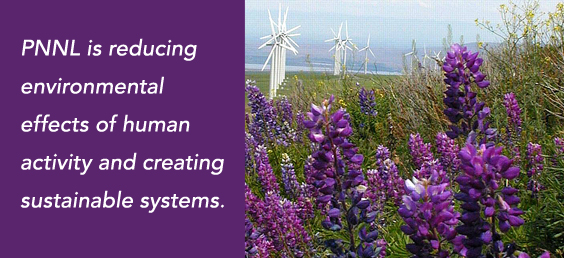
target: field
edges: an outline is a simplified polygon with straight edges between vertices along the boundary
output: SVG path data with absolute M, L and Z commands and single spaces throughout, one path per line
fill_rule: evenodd
M 285 96 L 291 93 L 291 88 L 299 84 L 326 86 L 327 89 L 338 89 L 342 83 L 342 79 L 340 76 L 336 76 L 322 72 L 315 72 L 306 71 L 302 72 L 287 72 L 286 74 L 287 80 L 286 81 L 287 85 L 283 87 L 278 91 L 279 95 Z M 348 77 L 352 76 L 356 82 L 363 85 L 374 86 L 382 83 L 391 81 L 398 77 L 394 75 L 387 75 L 353 74 Z M 249 71 L 245 73 L 245 79 L 254 81 L 259 89 L 268 97 L 269 78 L 270 74 L 268 71 L 263 72 L 261 71 Z
M 559 4 L 554 12 L 542 19 L 537 18 L 535 6 L 533 1 L 526 6 L 501 6 L 505 26 L 497 27 L 477 21 L 477 25 L 505 36 L 503 43 L 495 46 L 481 45 L 477 53 L 453 42 L 440 62 L 440 69 L 425 67 L 409 70 L 402 75 L 394 76 L 348 74 L 336 76 L 319 73 L 289 73 L 286 84 L 274 100 L 268 100 L 268 73 L 248 72 L 246 76 L 245 179 L 245 257 L 564 257 L 564 83 L 562 76 L 564 69 L 564 5 Z

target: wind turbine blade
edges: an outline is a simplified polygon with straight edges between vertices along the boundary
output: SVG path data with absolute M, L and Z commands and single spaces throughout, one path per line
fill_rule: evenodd
M 349 38 L 348 31 L 348 21 L 346 21 L 346 38 L 348 39 Z
M 270 59 L 271 58 L 274 51 L 276 47 L 273 47 L 268 56 L 267 59 L 264 64 L 261 70 L 261 71 L 265 71 L 264 70 Z
M 286 31 L 287 34 L 293 32 L 295 30 L 296 30 L 302 26 L 300 25 L 298 26 L 297 26 L 291 29 Z
M 259 39 L 262 39 L 272 38 L 272 35 L 266 35 L 268 36 L 264 36 Z
M 341 34 L 342 28 L 343 23 L 342 22 L 339 28 L 338 36 L 339 40 L 341 38 Z
M 284 15 L 284 19 L 282 25 L 283 23 L 283 28 L 285 31 L 286 27 L 286 24 L 287 16 L 289 8 L 288 6 L 287 8 Z
M 267 41 L 263 44 L 261 46 L 260 45 L 258 49 L 261 49 L 268 45 L 268 44 L 272 43 L 272 42 L 274 38 L 271 38 L 271 39 Z
M 275 22 L 273 20 L 271 16 L 271 13 L 269 9 L 268 11 L 270 23 L 272 34 L 273 37 L 275 37 L 276 33 L 274 26 Z
M 335 49 L 337 45 L 335 45 L 331 48 L 330 48 L 329 52 L 330 52 L 334 49 Z
M 371 49 L 369 47 L 368 49 L 370 53 L 371 53 L 374 58 L 375 56 L 375 55 Z
M 334 38 L 332 39 L 328 39 L 323 42 L 331 42 L 337 40 Z
M 331 28 L 330 28 L 332 32 L 333 33 L 335 38 L 337 37 L 337 35 L 333 29 Z
M 289 37 L 287 37 L 288 41 L 292 43 L 297 47 L 299 47 L 299 46 L 294 40 Z
M 370 40 L 370 35 L 369 33 L 367 43 L 367 48 L 369 46 Z
M 281 31 L 281 3 L 279 3 L 278 23 L 278 31 Z
M 290 45 L 284 44 L 280 44 L 280 46 L 288 50 L 294 52 L 292 53 L 297 54 L 297 50 Z
M 287 34 L 288 37 L 300 36 L 302 34 L 299 33 L 295 33 L 297 34 Z

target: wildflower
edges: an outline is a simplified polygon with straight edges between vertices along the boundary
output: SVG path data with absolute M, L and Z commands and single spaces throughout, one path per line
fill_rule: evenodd
M 506 109 L 508 119 L 507 134 L 507 141 L 510 148 L 511 146 L 513 153 L 511 153 L 515 156 L 520 156 L 518 145 L 517 145 L 520 140 L 522 130 L 521 127 L 522 122 L 520 116 L 521 112 L 522 112 L 515 97 L 515 94 L 511 92 L 504 95 L 504 101 L 503 103 Z
M 262 145 L 258 145 L 256 150 L 255 157 L 256 168 L 258 179 L 262 186 L 262 190 L 265 192 L 279 192 L 279 186 L 276 180 L 276 178 L 273 172 L 269 162 L 266 148 Z
M 245 170 L 247 174 L 251 174 L 254 170 L 253 150 L 258 144 L 250 133 L 246 132 L 245 133 Z
M 404 181 L 400 176 L 396 165 L 390 158 L 389 150 L 381 145 L 377 147 L 376 156 L 376 161 L 377 169 L 367 171 L 367 180 L 370 187 L 365 195 L 373 201 L 372 210 L 382 210 L 384 203 L 388 200 L 392 200 L 397 205 L 401 204 L 401 199 L 404 194 Z
M 472 132 L 470 140 L 474 141 L 478 133 L 485 136 L 482 141 L 483 144 L 495 136 L 495 130 L 488 127 L 490 123 L 484 120 L 490 115 L 490 109 L 486 107 L 484 102 L 477 102 L 476 97 L 477 93 L 473 91 L 471 85 L 474 84 L 481 88 L 487 88 L 491 82 L 485 80 L 486 75 L 482 74 L 479 70 L 484 60 L 478 57 L 478 52 L 473 53 L 465 47 L 455 44 L 447 54 L 443 67 L 445 74 L 444 82 L 448 85 L 443 101 L 446 106 L 444 113 L 448 118 L 451 123 L 450 130 L 446 133 L 452 139 L 456 138 L 460 135 L 468 135 Z M 473 121 L 475 117 L 477 121 Z
M 543 165 L 544 159 L 542 155 L 542 148 L 539 144 L 529 143 L 527 147 L 526 157 L 527 161 L 527 176 L 529 177 L 529 181 L 527 187 L 527 189 L 531 191 L 534 198 L 537 194 L 541 190 L 545 188 L 538 182 L 538 178 L 543 169 Z
M 439 132 L 436 137 L 436 141 L 437 151 L 439 155 L 439 160 L 441 164 L 444 169 L 449 171 L 451 174 L 458 170 L 460 164 L 460 160 L 458 157 L 458 153 L 460 149 L 458 145 L 455 144 L 454 140 L 449 138 L 445 133 Z
M 272 130 L 274 130 L 276 123 L 275 116 L 276 118 L 275 110 L 271 102 L 267 100 L 265 96 L 259 90 L 254 81 L 247 81 L 246 88 L 248 103 L 251 109 L 251 116 L 252 120 L 249 126 L 249 131 L 255 139 L 259 144 L 264 144 L 268 139 L 272 138 Z
M 557 155 L 561 155 L 564 154 L 564 138 L 560 138 L 556 137 L 558 138 L 554 138 L 554 142 L 556 147 L 556 151 Z
M 363 114 L 373 116 L 377 116 L 377 112 L 375 108 L 376 104 L 375 99 L 375 94 L 374 90 L 367 91 L 364 87 L 362 87 L 359 92 L 359 103 L 361 111 Z
M 293 164 L 292 164 L 288 154 L 284 153 L 282 155 L 281 169 L 282 173 L 282 180 L 284 184 L 285 193 L 292 198 L 296 198 L 299 196 L 299 192 L 300 186 L 297 180 Z
M 358 191 L 357 187 L 365 183 L 360 166 L 364 159 L 363 155 L 357 154 L 358 148 L 347 139 L 353 133 L 349 123 L 349 116 L 343 108 L 332 113 L 331 108 L 334 101 L 334 96 L 324 101 L 320 107 L 312 104 L 311 111 L 307 113 L 309 120 L 303 122 L 310 131 L 309 138 L 316 146 L 316 150 L 312 155 L 313 160 L 312 166 L 315 170 L 313 183 L 319 194 L 317 198 L 318 204 L 328 206 L 325 219 L 321 224 L 326 230 L 339 231 L 343 230 L 342 219 L 346 219 L 347 224 L 346 233 L 350 239 L 347 247 L 341 239 L 327 239 L 324 244 L 337 256 L 370 257 L 377 255 L 375 243 L 377 232 L 374 228 L 368 227 L 358 228 L 362 222 L 369 224 L 373 222 L 376 216 L 376 212 L 370 212 L 370 200 L 364 198 L 364 192 Z M 360 243 L 356 244 L 356 230 L 359 230 Z
M 413 162 L 416 168 L 420 168 L 424 163 L 433 160 L 433 155 L 431 151 L 431 145 L 428 143 L 424 143 L 419 133 L 415 134 L 411 134 L 409 138 L 408 145 L 409 145 L 410 153 L 413 159 Z
M 453 241 L 457 234 L 455 228 L 458 222 L 459 213 L 454 211 L 454 207 L 452 197 L 452 192 L 446 189 L 450 183 L 434 183 L 428 179 L 420 179 L 414 178 L 405 182 L 405 186 L 407 193 L 403 198 L 403 203 L 399 208 L 398 212 L 407 225 L 401 226 L 401 230 L 410 237 L 413 242 L 406 245 L 407 250 L 413 254 L 413 257 L 450 257 L 449 249 L 442 246 L 444 241 Z
M 254 246 L 259 257 L 264 257 L 274 252 L 280 253 L 284 256 L 289 255 L 300 257 L 303 255 L 311 240 L 303 225 L 299 210 L 299 206 L 285 199 L 283 199 L 275 192 L 266 192 L 263 200 L 254 195 L 246 184 L 245 189 L 246 214 L 248 214 L 251 221 L 255 223 L 256 227 L 256 232 L 250 234 L 250 239 L 246 239 L 246 248 L 247 246 L 247 240 L 255 240 L 251 242 Z M 257 234 L 262 234 L 258 238 Z M 249 251 L 253 250 L 252 246 Z
M 503 245 L 500 234 L 497 229 L 504 233 L 512 227 L 517 227 L 525 223 L 519 216 L 524 212 L 516 207 L 520 200 L 515 194 L 518 190 L 509 186 L 499 189 L 502 178 L 510 180 L 516 178 L 520 171 L 519 167 L 512 166 L 513 161 L 501 154 L 503 147 L 487 147 L 483 144 L 477 149 L 471 144 L 467 144 L 460 152 L 461 168 L 464 173 L 456 178 L 460 188 L 460 193 L 456 194 L 455 198 L 463 202 L 461 206 L 463 212 L 460 218 L 463 224 L 455 228 L 460 235 L 453 241 L 456 251 L 462 255 L 470 258 L 477 257 L 482 257 L 482 248 L 484 244 L 493 246 L 486 250 L 496 258 L 502 250 Z

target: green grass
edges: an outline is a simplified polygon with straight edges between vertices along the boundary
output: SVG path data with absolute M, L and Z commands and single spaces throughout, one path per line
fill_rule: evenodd
M 289 96 L 292 92 L 292 88 L 296 88 L 298 84 L 305 85 L 327 85 L 332 88 L 340 88 L 342 85 L 342 78 L 322 72 L 286 72 L 286 85 L 283 86 L 278 90 L 277 95 L 282 96 Z M 372 87 L 382 82 L 392 80 L 400 76 L 394 75 L 372 75 L 356 74 L 354 75 L 350 75 L 349 79 L 353 80 L 366 87 Z M 268 97 L 269 91 L 269 84 L 270 72 L 266 71 L 265 72 L 259 71 L 247 71 L 245 74 L 245 79 L 255 81 L 258 88 Z
M 554 19 L 551 24 L 559 24 L 560 32 L 544 35 L 546 29 L 524 35 L 520 34 L 527 27 L 542 28 L 542 21 L 534 25 L 524 19 L 512 19 L 520 14 L 504 13 L 508 22 L 520 22 L 509 27 L 514 30 L 505 39 L 504 43 L 492 48 L 486 46 L 479 55 L 485 59 L 481 70 L 491 82 L 491 86 L 483 90 L 478 90 L 478 101 L 484 101 L 492 111 L 489 117 L 493 127 L 498 129 L 501 137 L 505 137 L 505 131 L 508 121 L 503 101 L 505 93 L 514 92 L 522 110 L 522 135 L 516 144 L 520 149 L 521 159 L 517 164 L 522 168 L 520 177 L 511 184 L 520 189 L 519 195 L 522 201 L 519 207 L 524 210 L 525 226 L 509 231 L 503 239 L 507 242 L 515 242 L 521 250 L 527 251 L 532 257 L 536 257 L 545 250 L 550 250 L 553 257 L 564 257 L 564 156 L 555 156 L 554 137 L 564 137 L 564 81 L 562 77 L 564 70 L 564 34 L 561 30 L 564 25 L 564 5 L 549 19 Z M 443 102 L 445 86 L 442 71 L 425 72 L 416 70 L 409 74 L 397 76 L 351 74 L 344 78 L 326 74 L 313 72 L 287 73 L 287 85 L 278 91 L 280 96 L 287 96 L 295 112 L 308 112 L 311 103 L 318 104 L 333 94 L 336 98 L 335 106 L 345 108 L 350 115 L 354 133 L 350 138 L 364 156 L 363 170 L 374 168 L 376 147 L 381 144 L 389 148 L 403 178 L 410 178 L 414 168 L 406 145 L 410 133 L 420 133 L 425 142 L 434 143 L 434 137 L 439 132 L 447 130 L 448 122 L 443 113 L 444 106 Z M 311 151 L 308 140 L 304 133 L 302 142 L 284 146 L 273 144 L 268 146 L 270 163 L 279 181 L 281 176 L 280 155 L 287 152 L 294 164 L 299 181 L 304 182 L 303 165 Z M 402 222 L 396 213 L 397 209 L 395 205 L 388 204 L 383 214 L 386 224 L 379 230 L 388 243 L 388 257 L 408 257 L 405 246 L 409 239 L 398 229 Z M 526 189 L 527 177 L 526 145 L 530 142 L 542 144 L 545 159 L 544 170 L 538 179 L 546 188 L 534 199 Z M 361 113 L 358 103 L 358 84 L 363 87 L 375 90 L 378 116 L 368 117 Z M 268 94 L 269 72 L 246 72 L 246 79 L 254 80 L 263 93 Z M 312 233 L 323 231 L 318 221 L 311 225 Z M 525 6 L 515 11 L 528 12 L 532 6 Z M 256 188 L 261 186 L 255 182 L 252 188 Z M 458 145 L 464 144 L 463 139 L 459 139 Z M 254 178 L 246 178 L 249 184 Z M 505 143 L 500 140 L 499 147 Z M 510 155 L 506 148 L 505 154 Z

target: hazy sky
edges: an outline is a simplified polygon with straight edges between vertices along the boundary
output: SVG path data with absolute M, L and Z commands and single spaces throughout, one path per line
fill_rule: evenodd
M 371 33 L 371 46 L 389 47 L 394 46 L 401 47 L 410 46 L 412 39 L 416 39 L 419 47 L 428 46 L 437 46 L 442 44 L 442 40 L 447 34 L 447 25 L 451 23 L 455 41 L 463 34 L 466 42 L 476 42 L 476 35 L 480 34 L 482 41 L 494 42 L 499 41 L 494 35 L 477 27 L 474 22 L 475 18 L 489 20 L 494 24 L 500 22 L 500 17 L 498 9 L 500 4 L 507 4 L 508 1 L 485 0 L 481 1 L 471 0 L 349 0 L 342 1 L 330 0 L 246 0 L 246 41 L 247 47 L 251 47 L 260 42 L 259 37 L 270 34 L 267 9 L 270 9 L 276 21 L 278 13 L 278 4 L 281 3 L 283 8 L 289 7 L 289 11 L 287 24 L 289 28 L 299 25 L 303 26 L 298 30 L 302 35 L 296 38 L 297 43 L 314 44 L 322 44 L 324 39 L 328 39 L 333 36 L 330 28 L 337 29 L 341 22 L 348 21 L 350 37 L 359 45 L 365 45 L 368 34 Z M 553 11 L 557 3 L 562 1 L 541 0 L 541 11 Z

